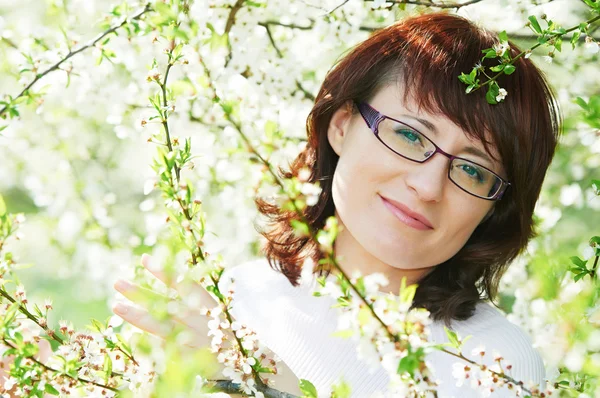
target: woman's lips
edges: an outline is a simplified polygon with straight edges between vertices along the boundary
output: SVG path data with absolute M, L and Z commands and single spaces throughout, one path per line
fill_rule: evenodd
M 431 230 L 432 228 L 426 225 L 422 222 L 416 219 L 411 217 L 394 205 L 388 201 L 384 198 L 380 196 L 385 207 L 401 221 L 405 224 L 409 226 L 418 230 Z

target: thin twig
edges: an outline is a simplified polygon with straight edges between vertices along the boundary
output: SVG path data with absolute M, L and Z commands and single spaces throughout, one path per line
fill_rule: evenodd
M 19 303 L 18 304 L 18 310 L 38 326 L 43 329 L 48 336 L 63 346 L 64 342 L 61 338 L 57 336 L 56 332 L 46 326 L 41 325 L 35 316 L 29 312 L 27 308 Z M 0 295 L 2 296 L 12 303 L 17 303 L 17 301 L 13 298 L 2 288 L 0 288 Z
M 48 366 L 32 356 L 26 358 L 31 360 L 37 364 L 41 366 L 48 371 L 59 374 L 63 375 L 73 380 L 80 381 L 78 382 L 94 385 L 98 387 L 107 389 L 116 392 L 120 391 L 113 387 L 108 386 L 98 383 L 94 381 L 78 377 L 74 377 L 68 374 L 61 371 Z M 2 339 L 4 344 L 14 349 L 19 350 L 16 346 L 12 345 L 10 341 L 3 337 Z
M 222 392 L 229 394 L 240 394 L 240 385 L 232 382 L 231 380 L 211 380 L 206 384 L 211 384 L 216 387 L 217 391 Z M 266 398 L 300 398 L 295 395 L 280 391 L 267 386 L 265 386 L 261 391 Z
M 48 74 L 58 69 L 67 60 L 89 48 L 92 47 L 106 36 L 114 32 L 132 20 L 138 20 L 146 13 L 152 10 L 149 2 L 145 7 L 136 13 L 130 18 L 126 18 L 118 24 L 116 24 L 104 32 L 98 35 L 97 37 L 86 44 L 73 51 L 71 51 L 63 58 L 42 73 L 36 75 L 35 79 L 28 84 L 16 97 L 12 98 L 13 101 L 21 97 L 36 83 Z M 0 118 L 8 110 L 9 105 L 5 105 L 0 111 Z
M 237 0 L 235 4 L 232 7 L 227 19 L 225 28 L 224 33 L 227 37 L 227 43 L 229 51 L 226 58 L 225 65 L 226 66 L 228 65 L 232 57 L 232 50 L 231 43 L 229 39 L 229 34 L 232 28 L 235 23 L 236 14 L 240 11 L 243 5 L 246 0 Z
M 163 82 L 158 84 L 161 86 L 164 106 L 166 107 L 166 92 L 168 73 L 173 64 L 173 60 L 171 59 L 172 49 L 175 46 L 172 46 L 169 55 L 169 63 L 166 70 Z M 171 153 L 173 149 L 170 136 L 168 133 L 168 116 L 165 112 L 162 123 L 166 133 L 167 145 Z M 268 388 L 264 383 L 260 377 L 260 374 L 252 367 L 252 374 L 257 385 L 261 392 L 267 388 Z M 223 311 L 230 324 L 233 323 L 233 318 L 229 312 L 225 299 L 220 296 L 217 296 L 219 300 L 224 307 Z M 235 339 L 240 351 L 245 358 L 249 357 L 247 350 L 243 346 L 241 338 L 238 337 L 237 334 L 233 333 L 234 339 Z M 192 218 L 189 213 L 188 209 L 183 203 L 181 199 L 177 195 L 177 200 L 187 220 L 192 222 Z M 169 177 L 170 184 L 177 192 L 178 190 L 172 178 L 172 174 L 170 172 Z M 194 266 L 197 265 L 197 259 L 195 253 L 192 251 L 192 262 Z M 180 170 L 179 166 L 175 164 L 175 169 L 177 176 L 178 183 Z M 211 275 L 210 277 L 215 286 L 218 288 L 218 281 Z M 197 242 L 193 229 L 189 229 L 195 242 Z M 204 260 L 204 256 L 200 247 L 198 249 L 201 259 Z
M 545 43 L 538 43 L 527 50 L 523 51 L 513 58 L 505 65 L 514 65 L 515 61 L 524 56 L 528 52 L 532 51 Z M 471 93 L 497 80 L 498 77 L 504 74 L 504 71 L 500 71 L 490 78 L 476 87 L 473 88 L 470 93 Z M 578 27 L 581 25 L 579 24 L 566 30 L 565 33 L 559 34 L 550 35 L 546 42 L 547 43 L 556 38 L 561 37 L 565 34 L 580 28 Z M 596 21 L 600 20 L 600 15 L 593 18 L 584 22 L 584 24 L 590 24 Z
M 430 7 L 446 9 L 450 8 L 454 8 L 459 9 L 459 8 L 484 1 L 485 0 L 470 0 L 463 3 L 436 3 L 428 1 L 410 0 L 386 0 L 386 3 L 397 4 L 417 5 L 421 5 Z M 363 0 L 366 2 L 374 0 Z
M 329 11 L 328 11 L 326 15 L 332 14 L 334 12 L 338 9 L 345 5 L 350 0 L 344 0 L 343 2 L 335 7 Z
M 269 39 L 271 44 L 275 50 L 279 58 L 283 58 L 285 56 L 282 52 L 278 47 L 273 37 L 271 32 L 269 23 L 258 23 L 266 29 L 267 35 Z M 305 98 L 311 101 L 315 101 L 315 96 L 303 87 L 300 81 L 296 79 L 295 82 L 298 89 L 303 93 Z

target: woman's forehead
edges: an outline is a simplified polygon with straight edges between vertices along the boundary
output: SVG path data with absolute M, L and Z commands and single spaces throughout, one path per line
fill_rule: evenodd
M 416 119 L 420 119 L 424 126 L 432 125 L 438 131 L 448 130 L 448 126 L 462 133 L 465 145 L 474 146 L 489 154 L 492 158 L 492 162 L 497 166 L 502 167 L 499 154 L 494 141 L 494 134 L 486 128 L 483 139 L 488 142 L 487 149 L 482 140 L 477 134 L 470 133 L 454 122 L 449 116 L 445 114 L 439 109 L 425 109 L 419 106 L 420 101 L 415 100 L 416 91 L 414 89 L 407 92 L 400 80 L 396 84 L 391 83 L 379 90 L 373 98 L 373 104 L 382 107 L 381 112 L 386 113 L 391 117 L 403 115 L 408 115 Z

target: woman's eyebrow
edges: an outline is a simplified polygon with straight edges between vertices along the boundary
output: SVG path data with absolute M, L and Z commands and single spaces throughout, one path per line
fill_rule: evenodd
M 438 136 L 438 131 L 435 125 L 429 121 L 425 119 L 413 115 L 405 114 L 400 115 L 406 117 L 412 118 L 412 119 L 416 120 L 427 128 L 432 132 L 434 136 Z M 477 156 L 487 161 L 492 164 L 493 164 L 492 160 L 488 157 L 486 153 L 472 146 L 468 146 L 463 149 L 463 153 L 464 152 Z

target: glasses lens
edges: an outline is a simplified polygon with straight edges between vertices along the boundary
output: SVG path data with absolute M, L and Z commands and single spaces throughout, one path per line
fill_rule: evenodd
M 378 128 L 379 138 L 391 149 L 401 155 L 409 159 L 421 162 L 425 160 L 435 152 L 435 145 L 425 136 L 407 125 L 385 118 L 379 124 Z M 460 187 L 466 191 L 477 196 L 485 198 L 491 198 L 495 196 L 502 185 L 502 181 L 493 173 L 479 165 L 463 159 L 454 158 L 450 166 L 450 179 Z
M 405 157 L 417 161 L 423 161 L 435 151 L 435 145 L 420 133 L 407 125 L 386 118 L 381 121 L 378 127 L 379 137 L 388 147 Z
M 501 181 L 497 175 L 478 165 L 467 160 L 454 158 L 450 166 L 450 178 L 459 186 L 468 192 L 481 197 L 488 198 L 492 198 L 498 191 L 501 185 Z

